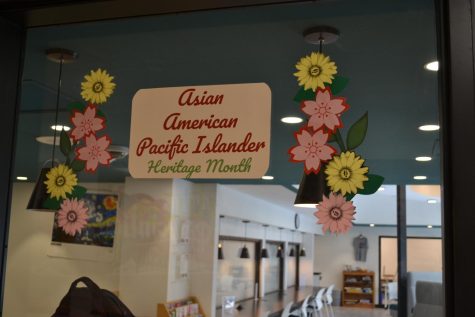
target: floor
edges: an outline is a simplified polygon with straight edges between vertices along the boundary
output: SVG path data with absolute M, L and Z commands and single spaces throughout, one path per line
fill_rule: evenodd
M 362 308 L 340 307 L 334 307 L 334 313 L 335 317 L 388 317 L 390 316 L 387 310 L 382 309 L 380 308 L 370 309 Z M 325 316 L 325 313 L 322 315 Z
M 235 310 L 229 314 L 222 314 L 221 308 L 216 310 L 216 317 L 232 317 L 280 317 L 280 313 L 286 304 L 293 301 L 297 306 L 308 295 L 312 294 L 314 290 L 313 287 L 302 287 L 297 289 L 291 288 L 287 289 L 284 293 L 278 292 L 268 294 L 263 298 L 257 301 L 252 300 L 245 300 L 236 304 L 242 309 L 238 310 Z M 376 308 L 376 309 L 357 308 L 341 307 L 334 307 L 334 317 L 390 317 L 389 313 L 383 309 Z M 327 317 L 327 316 L 324 310 L 320 317 Z

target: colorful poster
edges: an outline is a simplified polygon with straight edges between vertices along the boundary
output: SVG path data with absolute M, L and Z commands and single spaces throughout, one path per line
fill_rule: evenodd
M 271 107 L 271 91 L 265 83 L 255 83 L 253 84 L 240 84 L 142 89 L 137 92 L 133 99 L 132 106 L 129 163 L 129 171 L 134 178 L 259 178 L 265 174 L 269 166 Z
M 84 245 L 88 245 L 113 248 L 117 214 L 118 198 L 118 194 L 102 193 L 92 193 L 88 192 L 82 199 L 87 209 L 87 224 L 77 234 L 73 235 L 68 234 L 65 230 L 58 225 L 58 216 L 56 215 L 53 227 L 52 240 L 55 243 L 66 243 Z

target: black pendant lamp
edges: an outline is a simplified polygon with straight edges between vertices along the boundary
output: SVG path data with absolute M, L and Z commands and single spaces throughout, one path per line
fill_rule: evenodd
M 218 244 L 218 260 L 223 260 L 224 258 L 222 247 L 222 243 L 220 241 Z
M 309 174 L 304 173 L 300 183 L 296 198 L 294 204 L 295 207 L 315 208 L 318 203 L 322 201 L 324 195 L 328 197 L 330 190 L 326 183 L 325 164 L 322 164 L 321 168 L 318 174 L 311 173 Z
M 250 255 L 248 249 L 245 244 L 244 245 L 241 251 L 240 258 L 243 259 L 249 259 L 250 257 Z M 245 229 L 245 235 L 244 233 L 245 241 L 247 238 L 247 224 L 250 222 L 247 220 L 243 220 L 244 225 Z
M 302 247 L 303 248 L 301 248 L 299 256 L 301 257 L 305 257 L 306 255 L 305 248 L 304 248 L 302 244 Z M 302 243 L 303 245 L 304 239 L 304 233 L 302 233 Z
M 27 210 L 42 211 L 54 212 L 56 210 L 52 210 L 45 207 L 44 204 L 49 197 L 47 193 L 47 187 L 45 183 L 47 180 L 46 176 L 50 169 L 55 166 L 55 151 L 58 137 L 57 132 L 62 131 L 63 127 L 59 128 L 58 123 L 59 107 L 61 92 L 61 84 L 63 65 L 66 63 L 74 62 L 77 57 L 77 53 L 69 50 L 58 48 L 48 49 L 45 53 L 48 59 L 59 64 L 59 74 L 57 84 L 56 106 L 55 111 L 55 120 L 53 128 L 54 132 L 51 165 L 51 167 L 47 167 L 43 166 L 41 170 L 35 186 L 27 206 Z
M 283 250 L 282 243 L 280 243 L 278 247 L 278 250 L 276 256 L 278 258 L 283 258 Z M 278 228 L 280 231 L 280 241 L 282 241 L 282 232 L 283 228 Z
M 222 243 L 220 242 L 218 242 L 218 260 L 223 260 L 224 258 L 224 256 L 222 248 Z M 225 217 L 221 215 L 219 216 L 218 229 L 218 235 L 220 235 L 221 221 L 222 217 L 223 218 Z
M 315 208 L 318 203 L 322 201 L 323 195 L 328 196 L 330 191 L 326 184 L 326 173 L 325 175 L 326 164 L 321 164 L 320 170 L 318 174 L 311 173 L 303 175 L 294 204 L 294 206 L 298 207 Z M 324 44 L 328 44 L 336 42 L 339 38 L 340 33 L 338 29 L 330 26 L 319 25 L 310 28 L 304 31 L 303 34 L 304 40 L 308 43 L 315 45 L 319 45 L 318 53 L 322 53 Z
M 291 247 L 290 245 L 291 251 L 290 249 L 289 257 L 295 257 L 295 252 L 293 244 Z M 292 243 L 294 240 L 294 230 L 290 230 L 292 231 Z
M 269 255 L 267 250 L 265 246 L 264 244 L 264 246 L 261 250 L 261 258 L 269 258 Z M 267 242 L 267 237 L 266 232 L 268 225 L 263 225 L 265 233 L 264 240 L 265 245 Z

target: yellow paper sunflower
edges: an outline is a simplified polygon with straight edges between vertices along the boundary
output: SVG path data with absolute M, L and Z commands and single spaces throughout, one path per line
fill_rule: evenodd
M 56 167 L 51 168 L 47 175 L 47 181 L 43 182 L 47 185 L 47 192 L 51 198 L 61 199 L 60 198 L 66 199 L 68 197 L 65 195 L 72 193 L 73 187 L 77 185 L 77 178 L 73 170 L 64 164 L 61 164 Z
M 82 87 L 81 95 L 84 100 L 90 102 L 94 104 L 100 104 L 106 102 L 109 97 L 111 96 L 115 88 L 116 84 L 111 81 L 115 78 L 109 75 L 106 70 L 101 70 L 100 68 L 95 71 L 91 70 L 90 75 L 84 75 L 85 81 L 81 83 L 81 89 Z
M 368 173 L 368 167 L 362 167 L 365 161 L 361 157 L 356 155 L 355 152 L 347 151 L 337 155 L 333 156 L 333 158 L 328 164 L 325 170 L 328 186 L 331 188 L 332 192 L 339 192 L 343 195 L 350 193 L 356 194 L 358 189 L 364 189 L 363 182 L 368 180 L 368 176 L 364 175 Z
M 311 88 L 314 92 L 318 88 L 325 89 L 325 83 L 331 84 L 335 74 L 337 73 L 337 67 L 333 61 L 331 61 L 329 57 L 321 53 L 312 52 L 310 56 L 306 56 L 300 59 L 300 61 L 295 65 L 298 71 L 293 75 L 297 77 L 300 86 L 304 86 L 305 91 L 306 90 Z

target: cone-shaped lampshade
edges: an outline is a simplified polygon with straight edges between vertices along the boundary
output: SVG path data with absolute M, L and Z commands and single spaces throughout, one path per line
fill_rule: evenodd
M 300 251 L 300 255 L 299 253 L 300 257 L 306 257 L 306 253 L 304 248 L 303 247 Z
M 219 260 L 223 260 L 224 258 L 222 247 L 222 246 L 223 245 L 219 244 L 218 249 L 218 258 Z
M 269 256 L 268 252 L 266 248 L 263 248 L 261 251 L 261 258 L 269 258 Z
M 279 246 L 278 249 L 276 256 L 278 258 L 282 258 L 283 256 L 282 248 Z
M 47 193 L 47 187 L 45 183 L 47 180 L 46 174 L 49 172 L 50 168 L 46 167 L 42 168 L 39 176 L 31 196 L 27 206 L 27 210 L 54 212 L 55 210 L 48 209 L 43 206 L 43 203 L 50 197 Z
M 295 255 L 295 253 L 294 248 L 291 248 L 289 255 L 289 257 L 294 257 Z
M 241 251 L 240 258 L 243 259 L 249 259 L 250 257 L 248 249 L 246 246 L 244 246 Z
M 315 207 L 323 198 L 324 193 L 327 198 L 331 190 L 327 186 L 325 177 L 326 175 L 324 172 L 326 165 L 322 164 L 321 168 L 318 174 L 311 173 L 309 174 L 304 174 L 300 183 L 297 195 L 293 206 L 300 207 Z

